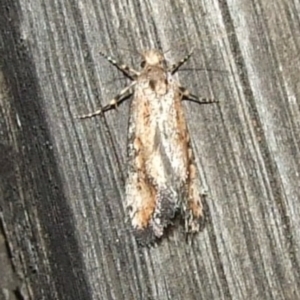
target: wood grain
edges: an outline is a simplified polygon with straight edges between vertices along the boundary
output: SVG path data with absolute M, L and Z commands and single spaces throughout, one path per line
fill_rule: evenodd
M 95 1 L 91 0 L 71 1 L 3 0 L 0 5 L 1 54 L 0 101 L 0 188 L 1 226 L 12 266 L 17 278 L 14 289 L 6 282 L 0 281 L 1 292 L 11 299 L 18 294 L 28 299 L 300 299 L 300 233 L 299 185 L 300 163 L 300 122 L 299 97 L 300 45 L 299 22 L 300 7 L 297 1 L 287 0 L 169 1 Z M 179 81 L 200 96 L 217 98 L 221 104 L 201 106 L 186 102 L 186 113 L 203 186 L 208 192 L 209 221 L 204 231 L 195 237 L 192 246 L 186 243 L 182 228 L 178 227 L 155 248 L 138 248 L 131 232 L 122 201 L 126 166 L 127 123 L 130 101 L 126 101 L 115 111 L 108 112 L 105 117 L 81 121 L 75 117 L 92 111 L 109 102 L 126 84 L 121 74 L 99 55 L 99 49 L 137 67 L 139 63 L 138 50 L 154 47 L 162 49 L 173 63 L 187 54 L 193 45 L 197 48 L 186 66 L 189 70 L 178 72 Z

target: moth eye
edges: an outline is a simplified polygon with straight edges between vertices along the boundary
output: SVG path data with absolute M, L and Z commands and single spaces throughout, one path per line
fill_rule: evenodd
M 140 65 L 143 69 L 144 68 L 146 64 L 145 60 L 144 62 L 143 60 Z

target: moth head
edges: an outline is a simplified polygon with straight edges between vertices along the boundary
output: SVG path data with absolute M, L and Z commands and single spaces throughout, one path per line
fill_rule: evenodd
M 141 67 L 143 68 L 147 66 L 160 66 L 164 68 L 166 64 L 165 58 L 163 54 L 163 53 L 158 50 L 154 49 L 150 50 L 147 50 L 141 53 L 143 60 L 142 58 Z

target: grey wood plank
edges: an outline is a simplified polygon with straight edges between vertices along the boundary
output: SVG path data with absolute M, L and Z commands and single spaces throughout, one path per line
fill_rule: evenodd
M 1 38 L 1 94 L 0 103 L 1 165 L 0 200 L 3 230 L 11 253 L 12 265 L 24 283 L 18 292 L 31 299 L 300 299 L 299 256 L 300 235 L 299 198 L 299 79 L 299 4 L 295 1 L 242 1 L 119 1 L 43 1 L 29 0 L 16 2 L 2 0 L 0 22 Z M 129 99 L 115 111 L 108 112 L 105 117 L 79 121 L 74 117 L 94 110 L 106 103 L 126 85 L 121 74 L 99 55 L 100 49 L 120 60 L 138 67 L 139 61 L 137 50 L 154 47 L 163 49 L 171 63 L 185 56 L 192 46 L 196 47 L 194 55 L 185 67 L 196 70 L 179 72 L 177 77 L 197 95 L 217 98 L 221 104 L 201 106 L 186 101 L 185 108 L 202 183 L 208 192 L 209 221 L 204 231 L 197 235 L 191 245 L 187 244 L 181 226 L 175 226 L 174 231 L 155 248 L 139 248 L 132 235 L 123 204 Z M 220 71 L 200 71 L 196 68 L 214 69 Z

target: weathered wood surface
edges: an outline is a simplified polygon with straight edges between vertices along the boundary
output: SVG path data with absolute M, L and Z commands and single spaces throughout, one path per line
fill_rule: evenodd
M 1 54 L 0 143 L 0 192 L 2 239 L 10 251 L 14 274 L 8 273 L 9 266 L 1 260 L 6 281 L 1 280 L 2 296 L 13 300 L 12 288 L 27 299 L 300 299 L 300 236 L 299 165 L 300 118 L 299 107 L 300 41 L 299 26 L 300 4 L 294 0 L 159 1 L 73 1 L 1 0 L 0 5 Z M 179 71 L 180 81 L 198 95 L 217 98 L 221 104 L 201 106 L 186 102 L 186 111 L 198 166 L 204 186 L 208 191 L 209 222 L 203 232 L 196 236 L 192 245 L 187 245 L 181 227 L 176 227 L 173 233 L 156 248 L 138 248 L 131 233 L 122 202 L 126 157 L 126 132 L 130 100 L 103 118 L 80 121 L 74 117 L 89 112 L 107 103 L 126 83 L 121 74 L 99 55 L 100 49 L 116 58 L 136 66 L 139 61 L 138 55 L 121 48 L 136 50 L 152 47 L 172 50 L 165 55 L 173 62 L 184 56 L 193 45 L 197 48 L 186 68 L 207 68 L 221 71 Z

